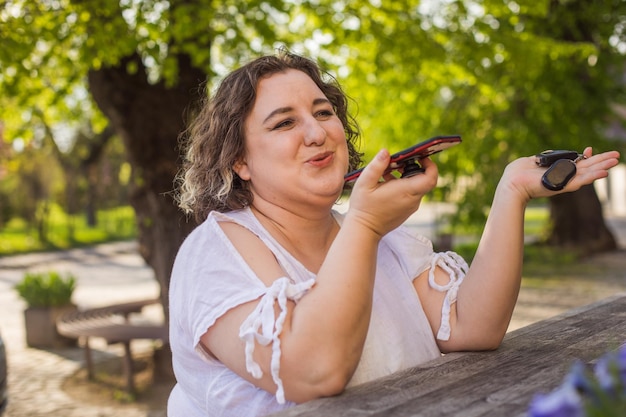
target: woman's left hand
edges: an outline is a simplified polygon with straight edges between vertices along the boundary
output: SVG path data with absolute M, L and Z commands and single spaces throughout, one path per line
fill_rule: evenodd
M 585 185 L 590 184 L 597 180 L 608 176 L 608 171 L 619 163 L 620 154 L 616 151 L 610 151 L 594 155 L 592 155 L 592 147 L 586 147 L 583 153 L 583 158 L 576 162 L 576 174 L 561 191 L 552 191 L 546 188 L 542 184 L 541 178 L 548 168 L 539 166 L 535 163 L 535 156 L 520 158 L 510 163 L 505 170 L 500 182 L 500 186 L 508 187 L 519 194 L 522 199 L 526 202 L 534 198 L 547 197 L 562 193 L 576 191 Z

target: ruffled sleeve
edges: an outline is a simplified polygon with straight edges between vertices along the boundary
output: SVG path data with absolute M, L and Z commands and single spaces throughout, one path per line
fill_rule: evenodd
M 253 356 L 255 342 L 267 347 L 272 342 L 272 354 L 270 368 L 273 381 L 277 385 L 276 398 L 279 404 L 285 404 L 284 390 L 282 381 L 279 375 L 281 350 L 279 337 L 282 331 L 287 312 L 287 300 L 289 299 L 297 302 L 315 283 L 314 279 L 294 284 L 287 277 L 282 277 L 273 282 L 261 299 L 255 309 L 242 324 L 240 328 L 239 336 L 245 343 L 246 369 L 254 378 L 261 378 L 263 373 L 258 363 L 254 361 Z M 277 301 L 280 311 L 276 319 L 274 305 Z
M 449 252 L 432 253 L 431 266 L 429 273 L 429 284 L 431 288 L 441 292 L 446 292 L 442 308 L 442 313 L 441 324 L 436 339 L 445 341 L 449 339 L 451 331 L 450 322 L 450 314 L 451 306 L 457 299 L 458 289 L 462 282 L 469 268 L 464 259 L 459 255 L 454 252 L 448 251 Z M 435 280 L 435 272 L 436 266 L 441 267 L 449 276 L 449 281 L 444 285 L 439 285 Z

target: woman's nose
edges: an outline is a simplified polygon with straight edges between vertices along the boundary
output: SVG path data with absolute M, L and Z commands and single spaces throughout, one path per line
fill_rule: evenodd
M 307 146 L 316 145 L 318 146 L 324 144 L 327 136 L 327 132 L 319 121 L 313 118 L 307 123 L 304 140 Z

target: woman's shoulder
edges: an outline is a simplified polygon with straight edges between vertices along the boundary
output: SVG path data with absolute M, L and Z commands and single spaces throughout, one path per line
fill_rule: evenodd
M 227 212 L 222 212 L 214 211 L 210 212 L 206 219 L 195 228 L 188 236 L 183 244 L 199 239 L 204 239 L 210 235 L 212 240 L 217 235 L 221 235 L 222 233 L 219 223 L 222 222 L 232 222 L 250 229 L 255 229 L 256 227 L 254 217 L 249 208 L 246 208 Z
M 262 232 L 263 228 L 254 215 L 249 207 L 246 207 L 241 209 L 225 212 L 219 212 L 215 211 L 210 213 L 206 222 L 210 222 L 211 224 L 216 225 L 221 222 L 229 222 L 237 224 L 244 227 L 253 233 L 258 235 Z
M 225 213 L 214 211 L 209 214 L 206 219 L 193 230 L 189 234 L 184 240 L 179 248 L 177 258 L 191 257 L 193 259 L 197 259 L 206 258 L 207 253 L 218 251 L 229 251 L 232 249 L 222 229 L 219 224 L 221 222 L 232 222 L 248 228 L 253 224 L 243 209 L 236 211 Z
M 246 223 L 240 220 L 245 219 L 245 214 L 241 215 L 235 212 L 224 213 L 212 212 L 198 227 L 191 232 L 180 247 L 175 260 L 172 275 L 172 284 L 178 281 L 189 282 L 189 276 L 203 276 L 202 280 L 195 279 L 190 288 L 196 285 L 209 285 L 238 288 L 242 285 L 250 287 L 250 283 L 259 284 L 258 279 L 252 274 L 235 247 L 224 232 L 219 223 L 225 221 L 234 222 L 238 224 Z M 229 279 L 224 279 L 227 275 Z

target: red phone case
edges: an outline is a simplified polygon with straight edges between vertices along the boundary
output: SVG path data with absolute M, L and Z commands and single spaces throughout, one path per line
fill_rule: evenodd
M 421 159 L 442 151 L 461 142 L 461 137 L 457 135 L 450 135 L 448 136 L 436 136 L 412 146 L 411 147 L 391 155 L 390 164 L 383 174 L 385 175 L 395 170 L 403 167 L 403 165 L 416 159 Z M 360 168 L 345 175 L 344 179 L 346 182 L 355 181 L 360 175 L 364 168 Z

